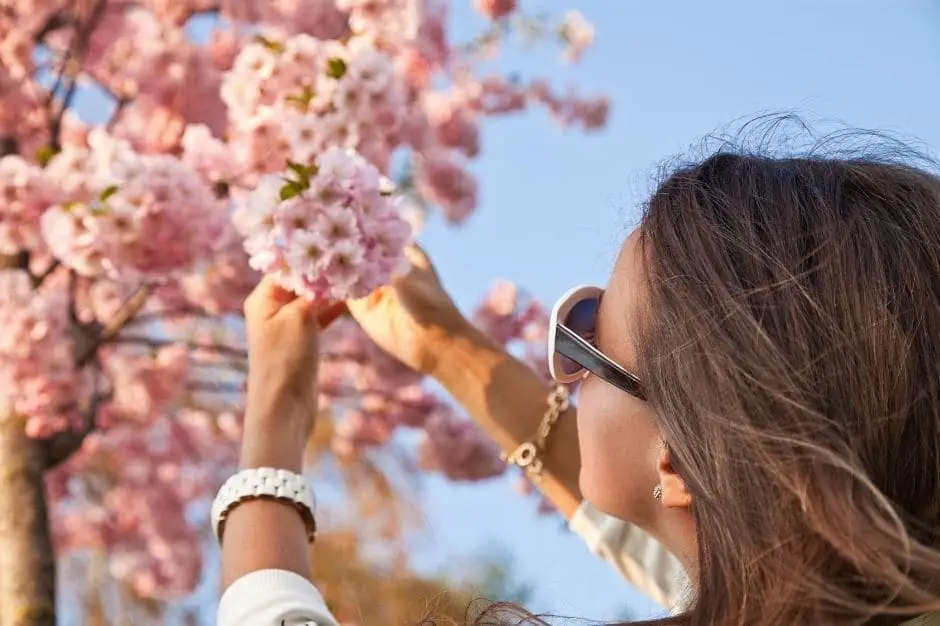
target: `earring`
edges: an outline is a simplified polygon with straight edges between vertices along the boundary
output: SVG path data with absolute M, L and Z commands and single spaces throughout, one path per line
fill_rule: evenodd
M 661 502 L 663 497 L 663 490 L 662 485 L 658 484 L 653 488 L 652 496 L 657 500 Z

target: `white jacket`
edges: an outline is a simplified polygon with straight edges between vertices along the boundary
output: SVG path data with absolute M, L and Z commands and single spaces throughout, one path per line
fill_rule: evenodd
M 680 595 L 687 587 L 685 575 L 678 561 L 660 544 L 643 531 L 631 525 L 601 513 L 586 503 L 582 504 L 569 522 L 570 529 L 583 539 L 592 552 L 607 561 L 630 582 L 650 597 L 672 609 L 681 601 Z M 327 608 L 321 595 L 311 582 L 295 573 L 282 570 L 264 570 L 250 573 L 235 581 L 221 597 L 218 614 L 218 626 L 339 626 Z

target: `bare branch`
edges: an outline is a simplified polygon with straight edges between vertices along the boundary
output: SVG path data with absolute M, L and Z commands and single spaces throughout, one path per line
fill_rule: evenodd
M 94 371 L 94 393 L 88 406 L 82 413 L 81 423 L 78 427 L 61 431 L 49 437 L 39 440 L 39 444 L 45 469 L 51 469 L 64 462 L 80 449 L 87 436 L 95 429 L 97 413 L 102 403 L 109 398 L 107 394 L 100 391 L 101 370 L 95 362 Z
M 74 328 L 82 330 L 86 330 L 82 325 L 79 319 L 77 307 L 78 298 L 77 297 L 79 282 L 79 277 L 77 272 L 73 269 L 69 269 L 68 280 L 68 297 L 69 317 L 70 321 Z M 93 336 L 97 332 L 93 329 L 86 329 L 92 331 L 84 336 Z
M 130 100 L 124 96 L 120 96 L 116 101 L 115 109 L 111 117 L 106 126 L 106 129 L 110 132 L 118 122 L 127 105 L 129 104 Z
M 244 392 L 244 385 L 235 383 L 213 382 L 207 381 L 192 381 L 187 387 L 190 392 L 205 393 L 217 393 L 221 394 L 230 393 L 240 393 Z
M 10 155 L 16 155 L 20 149 L 16 137 L 5 134 L 0 137 L 0 158 Z
M 167 339 L 159 339 L 151 337 L 122 335 L 114 339 L 113 343 L 137 344 L 155 348 L 181 344 L 193 350 L 200 350 L 209 352 L 213 352 L 242 359 L 247 359 L 247 350 L 223 344 L 215 344 L 190 341 Z
M 45 271 L 38 275 L 33 277 L 32 281 L 34 287 L 39 287 L 54 271 L 60 267 L 60 262 L 55 259 Z
M 115 337 L 134 316 L 142 309 L 150 295 L 151 291 L 149 286 L 143 284 L 125 302 L 113 318 L 90 344 L 78 357 L 76 363 L 79 368 L 88 363 L 95 355 L 101 345 Z
M 247 360 L 217 360 L 203 361 L 193 358 L 190 364 L 194 372 L 203 372 L 217 376 L 243 376 L 247 374 Z
M 71 16 L 64 12 L 57 12 L 50 15 L 44 25 L 40 28 L 35 37 L 36 43 L 41 43 L 46 36 L 72 22 L 72 16 Z
M 128 326 L 135 326 L 139 324 L 151 322 L 159 322 L 168 318 L 185 317 L 189 316 L 207 319 L 211 317 L 204 312 L 194 307 L 187 307 L 183 308 L 142 313 L 129 322 Z
M 85 23 L 78 25 L 73 40 L 63 55 L 54 84 L 50 90 L 46 105 L 51 113 L 56 94 L 60 89 L 73 62 L 81 63 L 91 38 L 107 6 L 107 0 L 100 0 L 95 6 Z M 72 101 L 77 90 L 77 77 L 71 76 L 59 109 L 51 117 L 49 128 L 50 138 L 50 146 L 55 149 L 60 148 L 60 132 L 64 115 L 71 105 Z

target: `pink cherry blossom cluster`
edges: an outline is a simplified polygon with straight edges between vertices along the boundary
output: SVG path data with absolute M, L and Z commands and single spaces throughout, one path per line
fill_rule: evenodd
M 513 12 L 516 8 L 517 4 L 516 0 L 474 0 L 474 5 L 478 11 L 490 19 L 497 20 L 506 16 Z
M 25 26 L 36 24 L 37 20 L 19 16 L 15 12 L 7 16 L 8 9 L 5 5 L 0 14 L 0 99 L 0 137 L 7 141 L 14 140 L 25 154 L 32 154 L 48 140 L 49 110 L 43 104 L 45 96 L 43 89 L 31 78 L 35 72 L 35 65 L 32 57 L 34 42 L 31 30 Z M 0 145 L 0 155 L 6 154 L 9 150 Z
M 208 258 L 226 227 L 228 216 L 224 205 L 195 171 L 171 155 L 142 155 L 133 151 L 129 144 L 97 132 L 89 137 L 90 147 L 70 147 L 52 160 L 45 173 L 67 193 L 67 200 L 42 214 L 42 232 L 52 254 L 67 266 L 86 276 L 164 278 L 189 269 Z
M 260 274 L 249 265 L 249 258 L 244 248 L 244 240 L 232 224 L 223 234 L 214 249 L 212 259 L 192 271 L 184 274 L 176 281 L 162 284 L 154 296 L 163 306 L 165 310 L 180 311 L 203 311 L 212 315 L 230 314 L 240 311 L 244 300 L 260 280 Z
M 471 481 L 487 479 L 503 474 L 508 467 L 500 458 L 500 448 L 471 421 L 457 416 L 449 405 L 439 404 L 427 418 L 423 430 L 423 436 L 419 444 L 419 462 L 424 469 L 439 471 L 451 480 L 464 480 Z
M 321 365 L 320 380 L 323 404 L 332 410 L 337 419 L 333 444 L 334 452 L 343 457 L 351 457 L 370 447 L 382 446 L 390 442 L 399 428 L 418 429 L 420 436 L 418 446 L 419 460 L 422 467 L 429 471 L 439 471 L 452 480 L 478 480 L 502 474 L 507 466 L 499 459 L 499 450 L 485 432 L 469 419 L 457 415 L 452 406 L 422 383 L 423 377 L 384 352 L 368 338 L 359 326 L 349 320 L 338 320 L 323 336 L 326 361 Z
M 0 254 L 15 254 L 21 250 L 33 251 L 42 248 L 42 239 L 40 233 L 40 219 L 45 211 L 59 200 L 58 190 L 44 174 L 42 169 L 15 155 L 11 155 L 0 158 Z
M 152 353 L 134 353 L 124 350 L 105 353 L 103 361 L 114 391 L 110 402 L 103 406 L 99 415 L 98 425 L 105 430 L 114 424 L 133 423 L 149 425 L 159 418 L 166 416 L 176 408 L 181 397 L 186 391 L 189 380 L 190 351 L 185 344 L 173 344 L 155 349 Z
M 204 411 L 182 409 L 156 419 L 145 426 L 138 422 L 112 423 L 102 433 L 91 435 L 80 452 L 47 476 L 48 495 L 57 508 L 53 523 L 54 537 L 60 550 L 108 549 L 112 576 L 127 583 L 141 597 L 172 598 L 188 594 L 200 578 L 203 553 L 193 547 L 198 543 L 197 530 L 188 519 L 190 504 L 203 498 L 215 488 L 222 475 L 219 469 L 233 466 L 237 449 L 234 438 L 221 436 L 218 420 Z
M 321 405 L 332 410 L 338 420 L 332 444 L 335 452 L 344 457 L 352 457 L 363 449 L 387 444 L 399 426 L 420 427 L 424 421 L 431 398 L 420 383 L 423 377 L 383 351 L 350 318 L 340 318 L 323 335 L 324 356 L 320 372 Z
M 593 44 L 595 32 L 593 27 L 578 10 L 567 11 L 559 30 L 562 41 L 566 44 L 564 55 L 569 62 L 576 62 L 580 60 L 587 49 Z
M 511 282 L 504 280 L 499 280 L 494 283 L 490 291 L 474 312 L 473 319 L 476 324 L 502 345 L 512 349 L 534 369 L 549 380 L 547 346 L 549 314 L 542 305 Z
M 412 237 L 400 201 L 407 198 L 423 213 L 429 206 L 457 225 L 474 213 L 480 191 L 469 164 L 483 152 L 482 125 L 487 118 L 540 106 L 562 124 L 590 131 L 604 127 L 608 100 L 564 92 L 539 79 L 516 81 L 494 72 L 483 45 L 456 46 L 450 33 L 446 0 L 160 0 L 85 2 L 18 0 L 0 10 L 0 267 L 0 346 L 0 412 L 22 412 L 30 435 L 45 440 L 90 426 L 92 431 L 69 459 L 46 475 L 53 528 L 59 552 L 93 550 L 109 554 L 111 574 L 143 596 L 175 598 L 190 592 L 200 576 L 199 524 L 193 523 L 193 505 L 204 504 L 235 463 L 246 365 L 241 304 L 263 272 L 275 273 L 289 286 L 311 297 L 338 298 L 364 294 L 404 267 L 403 247 Z M 381 351 L 349 318 L 325 332 L 320 377 L 324 407 L 337 416 L 333 452 L 354 461 L 363 451 L 388 444 L 403 433 L 416 434 L 419 465 L 458 480 L 479 480 L 505 471 L 488 436 L 451 407 L 431 382 Z M 541 308 L 504 284 L 483 305 L 477 321 L 520 355 L 538 364 L 536 345 L 545 350 Z M 544 33 L 559 35 L 569 60 L 578 60 L 593 41 L 593 30 L 578 13 Z M 497 32 L 525 16 L 515 0 L 471 0 Z M 391 176 L 402 163 L 401 198 L 386 196 L 381 175 Z M 213 23 L 204 38 L 194 23 Z
M 407 111 L 405 86 L 395 69 L 392 59 L 377 50 L 366 39 L 354 37 L 346 43 L 319 40 L 305 33 L 281 40 L 262 38 L 243 47 L 222 82 L 221 95 L 228 107 L 234 143 L 249 143 L 252 163 L 258 169 L 270 171 L 281 168 L 285 159 L 306 163 L 330 147 L 354 148 L 382 170 L 386 168 L 393 150 L 400 142 L 400 132 Z
M 0 383 L 0 413 L 11 411 L 28 417 L 27 428 L 32 436 L 44 436 L 68 426 L 69 416 L 77 410 L 76 400 L 82 389 L 81 380 L 77 373 L 73 358 L 74 345 L 69 333 L 68 294 L 67 289 L 51 284 L 36 290 L 32 285 L 30 276 L 24 271 L 16 269 L 0 269 Z
M 400 216 L 390 196 L 392 189 L 383 189 L 383 178 L 375 167 L 355 152 L 333 147 L 323 152 L 312 166 L 292 162 L 290 174 L 295 178 L 266 177 L 236 211 L 235 224 L 246 238 L 245 247 L 251 257 L 250 263 L 253 268 L 276 277 L 282 286 L 311 299 L 338 300 L 361 297 L 391 280 L 392 276 L 408 268 L 404 249 L 410 238 L 410 227 Z

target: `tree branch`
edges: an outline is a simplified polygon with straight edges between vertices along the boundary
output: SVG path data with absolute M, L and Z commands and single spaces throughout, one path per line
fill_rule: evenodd
M 161 321 L 165 318 L 184 317 L 189 316 L 204 318 L 210 318 L 204 312 L 194 307 L 189 307 L 185 308 L 159 311 L 143 313 L 137 316 L 128 323 L 132 326 L 148 322 L 157 322 Z
M 96 359 L 93 364 L 92 380 L 93 392 L 89 405 L 81 413 L 81 421 L 78 427 L 61 431 L 49 437 L 37 440 L 39 447 L 44 467 L 48 471 L 64 462 L 80 449 L 85 439 L 95 428 L 97 414 L 103 402 L 108 399 L 108 394 L 101 391 L 101 383 L 103 374 L 99 363 Z
M 79 427 L 58 432 L 50 437 L 39 440 L 40 448 L 45 469 L 49 470 L 64 462 L 80 449 L 85 439 L 94 431 L 96 424 L 95 418 L 101 405 L 107 398 L 107 394 L 100 393 L 96 391 L 89 406 L 82 414 L 82 419 Z
M 60 267 L 60 262 L 56 258 L 45 271 L 38 275 L 33 276 L 32 280 L 34 288 L 41 286 L 45 279 L 49 277 L 54 271 Z
M 107 0 L 100 0 L 95 6 L 85 23 L 77 25 L 73 40 L 63 55 L 55 82 L 50 90 L 46 105 L 51 114 L 55 97 L 63 82 L 73 60 L 77 63 L 81 63 L 93 33 L 107 6 Z M 50 137 L 49 142 L 51 147 L 57 150 L 61 147 L 60 136 L 62 121 L 65 113 L 69 108 L 77 89 L 77 81 L 75 77 L 70 77 L 70 81 L 62 100 L 61 106 L 51 117 L 49 128 Z
M 122 96 L 116 99 L 115 109 L 111 117 L 106 126 L 107 131 L 112 131 L 119 120 L 129 102 L 129 98 Z
M 17 138 L 11 135 L 2 135 L 0 138 L 0 158 L 11 155 L 15 155 L 18 153 L 19 147 Z
M 193 381 L 187 387 L 188 391 L 197 393 L 204 392 L 224 394 L 227 393 L 240 393 L 244 392 L 244 384 L 203 381 Z
M 122 306 L 114 317 L 90 343 L 84 351 L 80 353 L 76 361 L 77 367 L 80 368 L 88 363 L 96 354 L 99 347 L 114 338 L 135 315 L 142 309 L 150 295 L 151 291 L 149 286 L 143 285 L 135 291 Z
M 247 350 L 226 345 L 227 344 L 209 344 L 191 341 L 174 340 L 170 339 L 166 340 L 143 336 L 132 336 L 122 335 L 114 339 L 113 343 L 122 344 L 120 343 L 143 345 L 155 348 L 181 344 L 193 350 L 203 350 L 209 352 L 213 352 L 242 359 L 247 359 Z
M 41 43 L 44 38 L 56 30 L 65 26 L 72 22 L 72 16 L 64 12 L 58 12 L 51 14 L 47 20 L 39 30 L 36 35 L 35 38 L 36 43 Z

